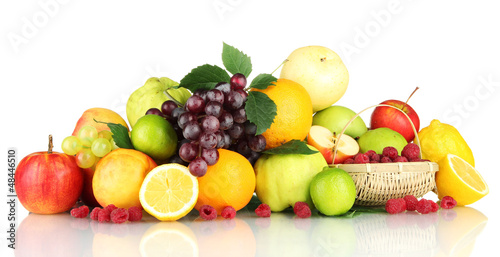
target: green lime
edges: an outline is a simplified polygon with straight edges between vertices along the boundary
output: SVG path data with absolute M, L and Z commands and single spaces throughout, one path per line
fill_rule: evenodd
M 341 215 L 350 210 L 354 203 L 356 196 L 356 188 L 352 177 L 344 170 L 337 168 L 325 168 L 312 179 L 310 186 L 310 194 L 315 207 L 322 213 L 329 216 L 334 215 Z
M 138 119 L 131 132 L 131 141 L 135 149 L 148 155 L 156 161 L 160 161 L 165 160 L 175 154 L 178 139 L 175 131 L 169 122 L 162 117 L 149 114 L 151 115 L 146 115 Z

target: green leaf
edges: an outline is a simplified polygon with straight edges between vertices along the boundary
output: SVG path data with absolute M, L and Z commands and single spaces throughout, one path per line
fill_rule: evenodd
M 199 89 L 203 89 L 208 90 L 213 89 L 217 83 L 222 82 L 229 82 L 230 77 L 226 71 L 218 66 L 214 65 L 205 64 L 195 68 L 180 81 L 179 87 L 183 87 L 186 88 L 192 92 L 194 92 Z
M 245 109 L 248 120 L 256 125 L 257 129 L 256 133 L 257 135 L 261 134 L 267 130 L 272 124 L 277 113 L 277 108 L 275 103 L 265 94 L 261 92 L 255 91 L 249 91 L 247 99 L 245 103 Z
M 274 84 L 272 83 L 277 81 L 277 78 L 276 78 L 270 74 L 259 74 L 258 76 L 253 79 L 250 85 L 250 88 L 265 89 L 269 86 L 272 85 Z
M 268 154 L 299 154 L 308 155 L 318 153 L 318 151 L 313 150 L 309 148 L 305 142 L 298 140 L 294 139 L 280 146 L 264 151 L 263 153 Z
M 121 148 L 132 149 L 134 149 L 129 136 L 128 129 L 124 126 L 122 124 L 110 123 L 99 121 L 98 121 L 94 119 L 95 122 L 100 123 L 106 124 L 110 129 L 112 133 L 112 137 L 116 145 Z
M 223 43 L 222 60 L 225 67 L 231 74 L 240 73 L 248 77 L 252 70 L 251 58 L 236 48 L 225 43 Z

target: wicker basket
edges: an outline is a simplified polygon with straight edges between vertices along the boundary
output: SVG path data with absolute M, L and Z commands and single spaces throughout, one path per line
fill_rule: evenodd
M 397 163 L 339 164 L 329 165 L 332 167 L 337 167 L 346 171 L 353 179 L 356 186 L 357 194 L 355 205 L 372 206 L 383 205 L 390 199 L 403 197 L 406 195 L 413 195 L 418 198 L 433 190 L 436 186 L 435 181 L 435 174 L 439 169 L 438 163 L 433 162 L 401 162 Z M 344 133 L 347 128 L 360 114 L 369 109 L 380 106 L 390 107 L 399 110 L 407 117 L 411 124 L 415 134 L 415 138 L 414 142 L 418 145 L 420 144 L 417 132 L 410 118 L 402 110 L 390 105 L 379 104 L 367 108 L 360 112 L 349 121 L 339 135 L 334 148 L 334 161 L 337 151 L 337 146 L 340 138 Z

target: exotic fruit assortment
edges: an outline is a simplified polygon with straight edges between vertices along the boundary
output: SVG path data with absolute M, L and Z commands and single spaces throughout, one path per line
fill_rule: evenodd
M 302 219 L 317 215 L 327 216 L 352 215 L 357 204 L 369 209 L 371 205 L 390 214 L 414 212 L 419 215 L 471 204 L 488 194 L 488 186 L 476 168 L 472 151 L 455 127 L 435 120 L 422 130 L 418 114 L 407 102 L 388 100 L 357 112 L 344 106 L 334 105 L 348 89 L 349 75 L 346 67 L 335 52 L 323 46 L 301 47 L 291 53 L 282 64 L 279 78 L 264 72 L 251 78 L 252 66 L 250 56 L 224 42 L 222 52 L 223 67 L 207 64 L 196 67 L 178 82 L 165 77 L 149 79 L 129 96 L 126 108 L 127 121 L 114 111 L 103 108 L 91 108 L 83 113 L 60 146 L 64 153 L 53 152 L 51 136 L 48 151 L 32 153 L 21 160 L 15 173 L 15 187 L 19 200 L 28 211 L 40 214 L 52 214 L 66 212 L 74 218 L 90 219 L 100 223 L 112 222 L 118 224 L 140 221 L 146 214 L 162 221 L 175 221 L 194 211 L 201 220 L 234 219 L 242 209 L 249 208 L 254 217 L 267 217 L 283 211 Z M 365 123 L 359 114 L 371 109 L 370 123 Z M 431 191 L 437 192 L 438 201 L 422 198 Z

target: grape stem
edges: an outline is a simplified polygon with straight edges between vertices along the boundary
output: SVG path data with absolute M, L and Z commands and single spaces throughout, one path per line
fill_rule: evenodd
M 178 105 L 176 106 L 183 107 L 185 106 L 182 104 L 173 97 L 168 93 L 168 90 L 165 90 L 164 93 L 165 94 L 173 101 Z
M 53 135 L 49 134 L 49 139 L 48 152 L 46 153 L 51 154 L 52 154 L 53 145 L 53 141 L 52 136 Z

